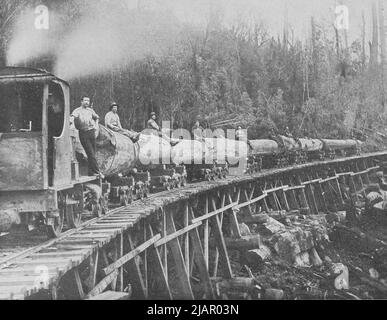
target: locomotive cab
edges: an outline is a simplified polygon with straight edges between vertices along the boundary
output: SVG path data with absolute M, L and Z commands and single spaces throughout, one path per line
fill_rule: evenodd
M 18 223 L 35 226 L 37 222 L 47 225 L 51 233 L 55 236 L 59 234 L 62 228 L 66 211 L 71 212 L 67 219 L 75 226 L 80 220 L 80 213 L 83 207 L 83 183 L 94 181 L 96 177 L 79 177 L 78 168 L 75 161 L 69 125 L 70 106 L 69 97 L 69 87 L 67 83 L 44 71 L 28 68 L 8 67 L 0 70 L 0 215 L 11 211 L 14 218 L 13 224 Z M 74 209 L 67 206 L 78 206 L 79 216 L 77 221 L 74 220 Z M 0 232 L 4 231 L 4 226 L 0 225 Z
M 0 191 L 9 191 L 46 190 L 51 187 L 58 187 L 71 183 L 71 147 L 68 132 L 69 101 L 64 98 L 68 96 L 68 85 L 46 72 L 21 68 L 7 68 L 0 71 L 0 111 L 2 115 L 0 123 Z

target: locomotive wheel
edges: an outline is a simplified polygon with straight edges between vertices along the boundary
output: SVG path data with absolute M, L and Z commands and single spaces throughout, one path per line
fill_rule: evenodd
M 48 224 L 46 225 L 46 229 L 47 235 L 51 238 L 55 238 L 59 237 L 62 231 L 64 224 L 64 218 L 66 213 L 65 198 L 62 194 L 58 193 L 58 216 L 54 218 L 54 220 L 52 224 Z
M 94 203 L 90 206 L 92 206 L 92 212 L 95 217 L 101 217 L 103 214 L 103 208 L 100 202 L 100 200 L 98 203 Z
M 67 223 L 70 228 L 78 228 L 82 221 L 81 219 L 82 215 L 82 211 L 76 206 L 72 204 L 68 204 L 69 201 L 74 200 L 70 198 L 69 195 L 67 195 L 65 196 L 66 202 L 66 219 Z
M 141 187 L 136 190 L 136 195 L 137 199 L 141 200 L 144 199 L 144 186 L 142 185 Z
M 148 186 L 145 186 L 144 189 L 143 194 L 145 199 L 146 198 L 147 198 L 150 192 L 150 191 Z
M 103 215 L 107 214 L 109 207 L 108 209 L 109 198 L 109 194 L 105 194 L 101 199 L 102 213 Z M 130 200 L 131 203 L 131 198 L 129 198 Z
M 120 194 L 120 196 L 119 201 L 121 206 L 126 206 L 130 203 L 129 201 L 129 197 L 127 193 L 123 193 L 125 194 Z

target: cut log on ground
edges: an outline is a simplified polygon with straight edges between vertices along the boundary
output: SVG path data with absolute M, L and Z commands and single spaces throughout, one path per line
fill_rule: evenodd
M 250 250 L 246 252 L 245 256 L 246 262 L 250 267 L 256 266 L 261 264 L 270 257 L 271 253 L 270 249 L 266 246 L 265 245 L 261 245 L 259 249 Z
M 284 298 L 284 294 L 283 290 L 277 289 L 270 288 L 266 289 L 264 294 L 264 298 L 268 300 L 281 300 Z
M 269 220 L 269 216 L 266 214 L 254 214 L 252 215 L 247 217 L 243 219 L 243 222 L 249 224 L 261 224 L 265 223 Z
M 364 283 L 370 286 L 376 290 L 384 294 L 387 294 L 387 286 L 385 285 L 380 281 L 376 279 L 373 279 L 365 273 L 359 270 L 353 266 L 351 265 L 349 265 L 349 271 L 354 274 Z
M 246 250 L 257 249 L 261 247 L 262 243 L 262 241 L 260 235 L 256 234 L 253 235 L 243 236 L 240 238 L 234 239 L 236 238 L 225 238 L 225 242 L 227 247 L 227 249 L 234 250 L 244 251 Z M 211 240 L 210 241 L 210 245 L 213 249 L 216 245 L 215 241 Z
M 347 227 L 341 224 L 337 224 L 334 228 L 332 233 L 330 236 L 331 240 L 342 242 L 347 244 L 351 242 L 362 251 L 369 251 L 379 249 L 382 247 L 386 247 L 387 243 L 383 241 L 370 236 L 364 233 L 357 229 Z
M 225 289 L 227 290 L 234 291 L 232 290 L 239 291 L 243 291 L 245 292 L 254 289 L 255 285 L 257 284 L 255 279 L 251 278 L 243 277 L 236 277 L 229 279 L 225 279 L 217 277 L 215 278 L 211 278 L 212 281 L 215 282 L 218 287 L 223 290 Z
M 323 262 L 317 252 L 315 248 L 313 247 L 310 251 L 309 253 L 310 261 L 313 265 L 314 266 L 322 266 L 323 264 Z
M 124 292 L 107 291 L 95 296 L 91 297 L 86 300 L 129 300 L 131 294 Z

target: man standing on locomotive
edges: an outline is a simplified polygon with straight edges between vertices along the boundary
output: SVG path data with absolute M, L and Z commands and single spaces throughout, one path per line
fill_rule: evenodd
M 90 109 L 90 97 L 84 96 L 81 100 L 81 106 L 77 108 L 73 111 L 71 115 L 70 122 L 74 123 L 75 127 L 79 132 L 79 136 L 81 144 L 85 151 L 88 159 L 89 175 L 97 175 L 103 178 L 103 176 L 99 169 L 95 154 L 96 154 L 96 135 L 95 137 L 96 126 L 98 123 L 99 117 L 91 107 Z
M 140 134 L 130 130 L 123 129 L 121 125 L 120 120 L 118 113 L 118 107 L 117 103 L 113 102 L 110 107 L 110 111 L 105 115 L 105 123 L 106 127 L 112 130 L 120 133 L 130 138 L 133 142 L 137 142 L 139 139 Z

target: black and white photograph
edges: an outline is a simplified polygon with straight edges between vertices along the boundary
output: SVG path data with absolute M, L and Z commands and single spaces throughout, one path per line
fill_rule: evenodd
M 287 301 L 296 300 L 383 300 L 387 298 L 387 0 L 0 0 L 0 300 L 136 300 L 132 310 L 140 307 L 140 319 L 211 317 L 236 319 L 267 300 Z

